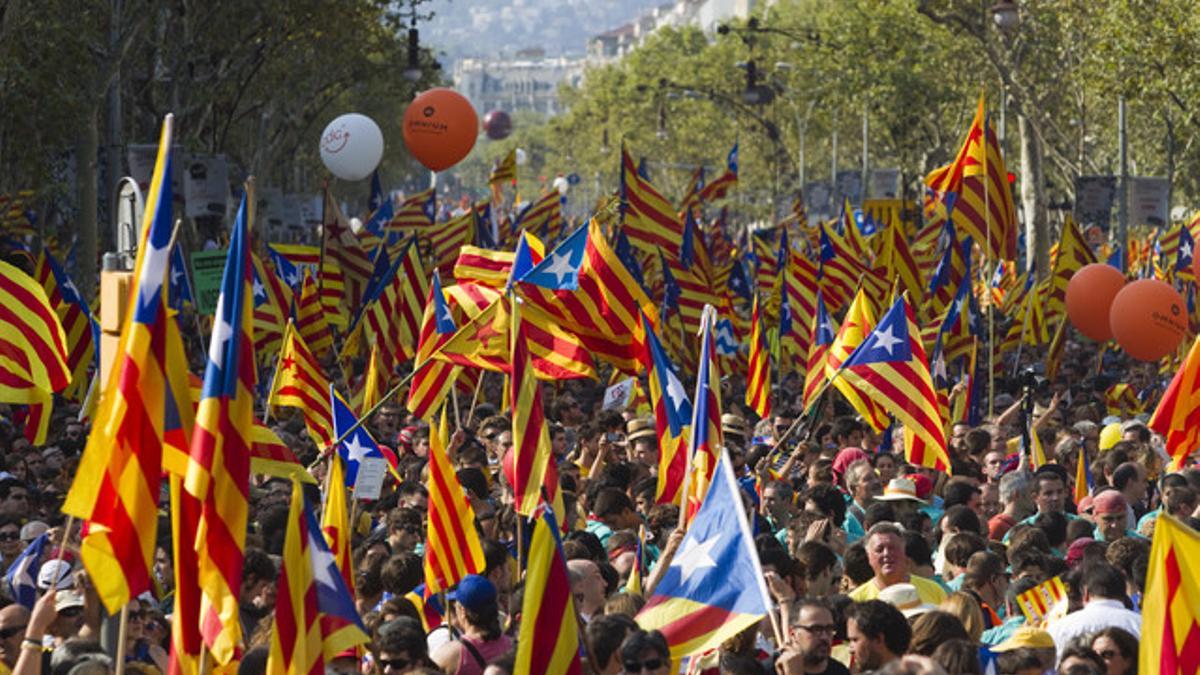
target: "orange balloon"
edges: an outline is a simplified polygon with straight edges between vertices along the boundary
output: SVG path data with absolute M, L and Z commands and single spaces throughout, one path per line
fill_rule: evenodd
M 1113 300 L 1125 284 L 1126 279 L 1118 269 L 1106 264 L 1090 264 L 1081 268 L 1070 278 L 1065 295 L 1066 310 L 1072 324 L 1084 335 L 1099 342 L 1105 342 L 1112 338 L 1110 323 L 1110 308 Z
M 1154 279 L 1142 279 L 1128 284 L 1115 296 L 1110 309 L 1110 325 L 1112 333 L 1118 343 L 1132 358 L 1144 361 L 1156 361 L 1169 353 L 1178 346 L 1186 334 L 1188 321 L 1184 300 L 1177 291 L 1165 282 Z
M 448 88 L 435 88 L 419 94 L 406 109 L 403 119 L 403 139 L 410 153 L 426 167 L 433 171 L 440 171 L 450 168 L 466 157 L 475 144 L 479 128 L 479 121 L 474 109 L 465 97 Z

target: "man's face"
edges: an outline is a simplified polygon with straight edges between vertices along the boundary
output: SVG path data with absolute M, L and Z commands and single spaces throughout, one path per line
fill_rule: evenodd
M 853 660 L 859 672 L 868 672 L 876 669 L 883 665 L 883 654 L 881 650 L 882 637 L 869 637 L 862 632 L 854 618 L 850 618 L 847 622 L 847 637 Z
M 1125 511 L 1117 511 L 1119 512 L 1097 514 L 1096 518 L 1097 524 L 1106 542 L 1111 542 L 1123 536 L 1127 527 L 1126 523 L 1127 515 Z
M 7 513 L 22 515 L 27 513 L 29 506 L 29 500 L 28 491 L 22 487 L 13 487 L 8 496 L 0 506 Z
M 391 405 L 385 405 L 379 409 L 375 416 L 375 425 L 383 437 L 387 442 L 391 442 L 399 431 L 400 411 L 398 407 Z
M 11 605 L 0 611 L 0 658 L 10 669 L 15 665 L 20 652 L 20 646 L 28 623 L 29 611 L 19 605 Z
M 888 585 L 901 582 L 907 573 L 907 560 L 902 539 L 894 534 L 886 533 L 878 533 L 870 538 L 867 544 L 867 548 L 869 563 L 878 579 L 882 580 Z
M 597 565 L 590 561 L 581 561 L 575 566 L 582 571 L 582 577 L 578 582 L 571 584 L 571 590 L 575 604 L 581 612 L 590 616 L 599 612 L 603 605 L 605 598 L 605 591 L 606 585 Z
M 560 456 L 565 454 L 567 450 L 567 434 L 561 430 L 554 433 L 552 437 L 552 450 L 554 454 Z
M 984 460 L 984 472 L 989 482 L 994 482 L 999 481 L 1001 468 L 1005 459 L 1005 455 L 1001 452 L 993 450 L 986 453 Z
M 803 655 L 805 665 L 818 666 L 829 658 L 835 627 L 831 613 L 823 608 L 807 606 L 801 610 L 797 621 L 791 625 L 790 634 L 794 647 Z
M 862 447 L 863 433 L 859 430 L 854 430 L 845 436 L 841 437 L 842 447 Z
M 633 441 L 631 456 L 633 460 L 641 463 L 648 467 L 657 467 L 658 463 L 658 449 L 655 439 L 643 437 Z
M 999 513 L 1002 507 L 1000 503 L 998 486 L 994 483 L 988 483 L 981 487 L 981 492 L 979 504 L 979 512 L 982 518 L 986 521 Z
M 155 555 L 153 572 L 157 580 L 164 590 L 164 591 L 173 588 L 173 568 L 171 554 L 168 550 L 160 546 L 156 548 Z
M 764 490 L 762 507 L 764 515 L 766 515 L 777 521 L 785 518 L 791 507 L 790 500 L 781 488 L 770 486 Z
M 867 465 L 863 465 L 856 470 L 856 483 L 852 495 L 856 501 L 862 505 L 869 505 L 873 497 L 882 493 L 882 485 L 880 480 L 874 469 Z
M 10 562 L 16 558 L 20 553 L 23 547 L 19 537 L 20 531 L 20 527 L 13 522 L 0 528 L 0 554 L 2 554 L 6 562 Z
M 773 439 L 780 439 L 788 430 L 792 426 L 793 420 L 783 416 L 776 416 L 773 425 Z
M 952 428 L 951 442 L 956 447 L 961 449 L 964 445 L 965 437 L 970 428 L 967 424 L 957 423 Z
M 1038 486 L 1035 496 L 1035 502 L 1039 513 L 1053 513 L 1062 511 L 1065 494 L 1065 489 L 1062 481 L 1056 477 L 1039 477 Z
M 406 651 L 388 652 L 380 652 L 379 661 L 379 665 L 382 672 L 388 674 L 408 673 L 417 668 L 421 665 L 411 658 Z
M 496 454 L 502 458 L 513 446 L 513 439 L 511 430 L 506 429 L 497 434 L 495 444 L 496 442 Z

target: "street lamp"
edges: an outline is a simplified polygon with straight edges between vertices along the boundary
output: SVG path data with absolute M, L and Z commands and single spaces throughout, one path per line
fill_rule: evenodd
M 408 45 L 407 64 L 402 73 L 403 78 L 414 83 L 420 80 L 423 74 L 419 61 L 419 33 L 416 27 L 416 18 L 414 14 L 411 27 L 408 32 Z
M 1017 6 L 1014 0 L 997 0 L 991 9 L 992 17 L 995 24 L 1001 31 L 1008 32 L 1017 27 L 1020 20 Z

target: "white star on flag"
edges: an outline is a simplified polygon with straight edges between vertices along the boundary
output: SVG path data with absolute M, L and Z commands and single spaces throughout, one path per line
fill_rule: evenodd
M 575 271 L 575 267 L 571 263 L 569 253 L 565 252 L 554 253 L 552 260 L 545 269 L 546 273 L 559 277 L 557 282 L 560 286 L 565 283 Z
M 720 539 L 721 535 L 717 533 L 700 543 L 695 539 L 689 539 L 681 553 L 676 556 L 671 566 L 681 568 L 682 583 L 687 583 L 691 576 L 701 570 L 716 567 L 716 563 L 710 555 L 711 551 L 716 545 Z
M 877 331 L 875 339 L 875 347 L 885 350 L 889 356 L 893 355 L 893 348 L 902 341 L 894 335 L 891 326 L 885 330 Z
M 360 462 L 367 456 L 370 451 L 368 447 L 363 444 L 363 438 L 361 434 L 355 432 L 344 444 L 348 452 L 348 461 L 353 462 Z

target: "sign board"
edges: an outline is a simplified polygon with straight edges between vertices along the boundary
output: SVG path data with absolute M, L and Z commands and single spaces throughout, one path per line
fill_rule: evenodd
M 186 209 L 186 216 L 190 218 L 208 216 L 225 217 L 229 198 L 229 175 L 227 163 L 223 156 L 201 155 L 192 155 L 185 168 L 183 178 Z
M 380 496 L 384 479 L 387 473 L 388 461 L 381 457 L 364 457 L 359 462 L 354 489 L 353 498 L 360 500 L 377 500 Z
M 1169 209 L 1170 183 L 1167 178 L 1159 177 L 1131 177 L 1129 188 L 1129 225 L 1149 225 L 1161 228 L 1169 223 Z
M 1117 180 L 1115 176 L 1078 176 L 1075 182 L 1075 206 L 1074 217 L 1081 227 L 1094 225 L 1106 230 L 1111 226 L 1111 218 L 1113 205 L 1116 198 Z
M 143 194 L 147 193 L 152 178 L 158 150 L 158 144 L 144 145 L 132 144 L 128 146 L 127 159 L 130 170 L 129 175 L 136 181 Z M 180 167 L 186 162 L 182 148 L 177 145 L 172 145 L 172 187 L 174 198 L 178 201 L 183 195 Z
M 226 249 L 216 249 L 191 252 L 192 278 L 193 288 L 198 312 L 209 315 L 214 313 L 220 293 L 222 280 L 227 254 Z
M 863 194 L 862 173 L 857 170 L 837 171 L 836 182 L 836 202 L 832 205 L 835 212 L 840 212 L 840 207 L 847 198 L 853 206 L 861 203 Z
M 603 397 L 602 410 L 616 410 L 621 411 L 625 409 L 632 400 L 634 392 L 636 380 L 631 377 L 616 383 L 607 388 Z
M 831 217 L 831 206 L 833 202 L 833 187 L 828 181 L 814 181 L 804 184 L 803 189 L 804 206 L 809 220 Z
M 892 199 L 900 196 L 900 183 L 901 173 L 899 168 L 870 169 L 867 196 L 876 199 Z

